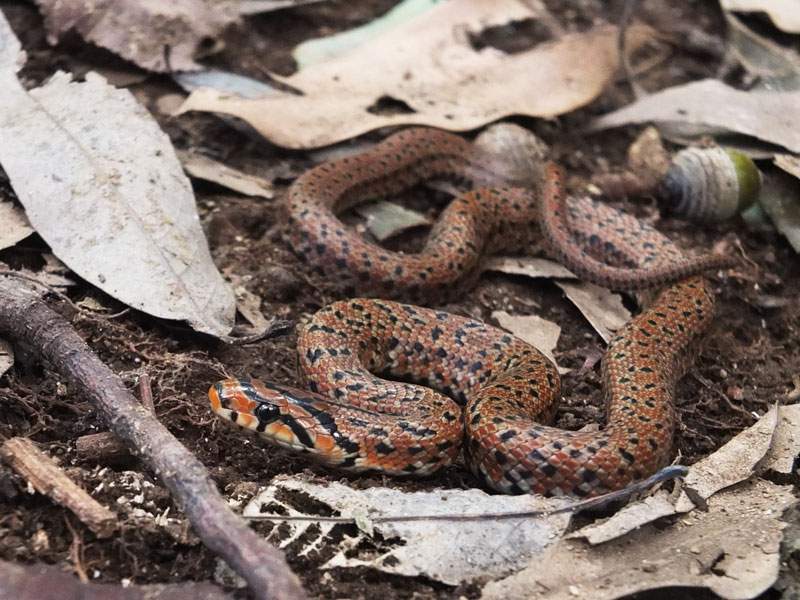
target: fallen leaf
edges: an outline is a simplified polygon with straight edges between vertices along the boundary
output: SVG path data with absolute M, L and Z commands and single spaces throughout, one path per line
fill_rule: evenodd
M 293 52 L 293 57 L 297 64 L 299 69 L 303 69 L 314 64 L 325 61 L 358 47 L 369 40 L 385 32 L 395 28 L 416 17 L 420 16 L 440 2 L 442 0 L 404 0 L 383 15 L 359 27 L 333 35 L 322 38 L 308 40 L 298 45 Z
M 231 282 L 237 301 L 237 309 L 240 313 L 253 327 L 259 331 L 263 331 L 267 329 L 270 324 L 270 320 L 265 317 L 261 311 L 261 307 L 262 299 L 257 295 L 249 291 L 244 284 L 247 282 L 248 277 L 230 273 L 228 276 Z
M 65 292 L 70 287 L 76 284 L 73 272 L 56 257 L 51 253 L 48 252 L 41 255 L 45 262 L 42 268 L 34 271 L 24 268 L 20 269 L 20 273 L 28 277 L 39 281 L 50 288 L 54 289 L 61 292 Z
M 258 14 L 298 7 L 309 4 L 316 4 L 328 0 L 243 0 L 235 3 L 235 10 L 242 15 L 249 15 Z
M 482 598 L 527 598 L 534 592 L 536 597 L 555 599 L 582 596 L 603 599 L 617 598 L 648 589 L 685 585 L 707 587 L 724 598 L 753 598 L 770 586 L 777 576 L 780 559 L 778 549 L 784 524 L 780 520 L 783 510 L 797 502 L 788 486 L 779 486 L 752 476 L 765 468 L 765 457 L 777 454 L 785 458 L 796 456 L 798 442 L 796 433 L 797 407 L 780 407 L 776 405 L 753 426 L 735 437 L 712 455 L 691 466 L 684 480 L 684 488 L 692 488 L 699 497 L 708 501 L 708 512 L 696 511 L 694 503 L 684 491 L 675 499 L 664 490 L 623 508 L 608 519 L 587 526 L 565 537 L 537 562 L 514 575 L 486 586 Z M 653 526 L 653 521 L 675 514 L 687 515 L 666 526 Z
M 43 14 L 49 43 L 56 44 L 63 35 L 73 30 L 87 40 L 109 50 L 147 70 L 162 72 L 196 70 L 202 68 L 194 60 L 199 53 L 208 55 L 222 48 L 217 40 L 224 28 L 239 18 L 234 2 L 217 2 L 210 0 L 173 0 L 167 3 L 160 0 L 84 0 L 80 2 L 61 2 L 57 0 L 35 0 Z M 165 59 L 165 47 L 169 48 L 169 65 Z
M 775 428 L 771 445 L 769 450 L 763 461 L 759 465 L 760 470 L 766 472 L 770 471 L 784 475 L 789 475 L 793 473 L 795 460 L 800 454 L 800 404 L 791 405 L 778 407 L 778 421 Z
M 777 578 L 780 561 L 780 543 L 785 525 L 780 519 L 782 512 L 797 502 L 790 486 L 780 486 L 764 480 L 756 480 L 718 494 L 710 500 L 708 512 L 695 511 L 676 522 L 660 525 L 648 524 L 620 538 L 595 546 L 577 539 L 562 539 L 543 556 L 531 561 L 525 569 L 504 579 L 488 583 L 483 589 L 481 600 L 574 600 L 578 598 L 609 600 L 625 597 L 647 590 L 664 588 L 663 597 L 683 597 L 680 589 L 686 586 L 707 588 L 722 598 L 737 600 L 757 597 L 771 586 Z
M 508 274 L 523 275 L 533 278 L 553 278 L 555 284 L 561 287 L 568 299 L 575 305 L 605 342 L 610 341 L 614 336 L 614 332 L 625 324 L 631 318 L 631 313 L 623 306 L 621 296 L 606 289 L 587 282 L 570 282 L 558 280 L 564 278 L 575 279 L 575 275 L 559 263 L 545 259 L 523 257 L 519 258 L 505 257 L 491 257 L 484 265 L 484 269 Z
M 508 257 L 496 256 L 488 259 L 483 266 L 484 271 L 494 271 L 516 275 L 523 275 L 532 278 L 556 278 L 577 279 L 577 277 L 563 265 L 554 261 L 548 259 L 525 257 Z
M 800 184 L 797 179 L 784 175 L 779 171 L 763 174 L 762 186 L 759 198 L 759 202 L 778 230 L 785 236 L 796 252 L 800 253 L 800 199 L 798 201 Z
M 755 424 L 736 436 L 714 453 L 692 465 L 684 479 L 684 487 L 692 488 L 700 498 L 707 500 L 718 491 L 740 483 L 753 475 L 771 446 L 778 419 L 778 410 L 776 405 Z M 676 500 L 671 499 L 667 492 L 661 491 L 640 502 L 634 503 L 622 508 L 610 518 L 600 523 L 587 526 L 572 535 L 586 539 L 592 544 L 599 544 L 623 536 L 656 519 L 693 510 L 696 505 L 684 491 Z
M 614 337 L 615 331 L 627 323 L 631 317 L 631 313 L 624 306 L 620 295 L 602 287 L 586 282 L 576 283 L 556 280 L 554 283 L 562 289 L 567 297 L 579 310 L 599 335 L 607 343 Z
M 401 232 L 414 227 L 430 225 L 431 220 L 419 212 L 409 209 L 390 201 L 381 200 L 372 203 L 360 205 L 356 208 L 356 212 L 367 219 L 366 228 L 377 240 L 384 241 Z
M 494 311 L 491 316 L 498 322 L 501 327 L 534 347 L 547 357 L 553 364 L 557 365 L 554 353 L 561 331 L 561 327 L 554 323 L 536 315 L 511 315 L 505 311 Z M 558 366 L 559 373 L 563 374 L 570 370 Z
M 274 188 L 271 182 L 258 176 L 250 175 L 232 168 L 205 155 L 191 152 L 179 151 L 178 156 L 186 172 L 193 177 L 212 182 L 247 196 L 255 196 L 270 199 L 274 196 Z
M 537 3 L 521 3 L 514 0 L 500 0 L 490 3 L 479 0 L 450 0 L 336 58 L 309 67 L 280 80 L 303 95 L 276 92 L 254 101 L 206 88 L 192 93 L 179 112 L 194 110 L 219 112 L 240 117 L 273 143 L 290 148 L 314 148 L 347 139 L 379 127 L 406 124 L 424 124 L 452 130 L 472 129 L 510 114 L 550 117 L 568 112 L 597 98 L 618 67 L 617 29 L 608 25 L 540 44 L 530 50 L 508 55 L 490 47 L 476 52 L 469 42 L 469 33 L 519 20 L 543 18 L 548 13 Z M 628 31 L 628 46 L 632 52 L 653 36 L 649 28 L 637 25 Z M 380 109 L 384 104 L 394 108 L 387 112 Z
M 778 28 L 789 33 L 800 33 L 800 12 L 797 0 L 720 0 L 721 7 L 727 11 L 748 12 L 762 12 L 766 13 Z
M 758 77 L 758 84 L 754 89 L 783 90 L 794 90 L 800 88 L 800 55 L 790 49 L 779 45 L 769 39 L 757 34 L 730 13 L 725 14 L 729 29 L 729 47 L 738 61 L 749 73 Z
M 774 164 L 797 179 L 800 179 L 800 157 L 794 155 L 784 154 L 776 154 L 773 159 Z
M 5 201 L 0 201 L 0 250 L 14 245 L 34 232 L 34 230 L 30 225 L 23 211 L 21 210 L 11 202 Z
M 371 567 L 387 573 L 410 576 L 423 576 L 452 585 L 486 576 L 500 576 L 514 571 L 539 556 L 563 534 L 570 521 L 568 512 L 536 518 L 461 521 L 455 520 L 374 522 L 377 517 L 417 515 L 453 515 L 544 510 L 556 508 L 568 502 L 563 499 L 547 499 L 540 496 L 498 496 L 475 489 L 453 489 L 408 493 L 384 487 L 354 489 L 336 482 L 320 485 L 309 483 L 299 478 L 278 475 L 269 486 L 244 508 L 243 517 L 256 517 L 266 512 L 294 516 L 308 515 L 287 500 L 293 496 L 299 496 L 301 506 L 309 506 L 301 499 L 309 496 L 344 517 L 356 518 L 366 535 L 378 533 L 385 542 L 379 545 L 380 551 L 358 552 L 365 535 L 328 537 L 335 523 L 308 521 L 288 521 L 274 530 L 269 539 L 283 548 L 292 545 L 300 556 L 331 546 L 335 554 L 322 568 Z M 373 538 L 371 545 L 380 543 Z
M 14 355 L 12 345 L 6 340 L 0 337 L 0 377 L 2 377 L 14 363 Z
M 204 70 L 202 71 L 194 71 L 174 73 L 173 78 L 185 91 L 193 91 L 202 87 L 211 87 L 247 98 L 256 99 L 273 92 L 274 88 L 260 81 L 234 73 L 216 70 Z
M 635 123 L 655 122 L 660 125 L 689 125 L 737 133 L 782 146 L 794 152 L 800 152 L 800 91 L 743 91 L 732 88 L 717 80 L 708 79 L 671 88 L 646 96 L 623 108 L 595 119 L 589 129 L 595 131 Z
M 5 19 L 0 16 L 0 135 L 0 161 L 32 225 L 61 260 L 83 278 L 124 303 L 158 317 L 185 320 L 197 330 L 214 335 L 225 335 L 233 326 L 235 300 L 214 265 L 198 217 L 190 185 L 168 139 L 149 114 L 127 91 L 111 88 L 97 75 L 89 72 L 84 83 L 71 82 L 68 74 L 56 73 L 45 85 L 26 92 L 14 74 L 19 60 L 19 46 Z

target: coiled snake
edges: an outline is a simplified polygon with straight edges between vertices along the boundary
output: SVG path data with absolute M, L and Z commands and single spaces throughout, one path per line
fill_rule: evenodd
M 470 144 L 453 134 L 422 128 L 402 131 L 360 155 L 319 166 L 299 178 L 289 191 L 287 239 L 294 250 L 352 293 L 430 302 L 464 291 L 477 276 L 481 257 L 493 252 L 519 249 L 539 233 L 547 250 L 581 277 L 614 289 L 631 289 L 670 283 L 646 310 L 623 327 L 608 347 L 601 369 L 607 406 L 607 427 L 596 433 L 571 432 L 549 426 L 561 393 L 558 374 L 553 364 L 532 347 L 505 332 L 471 319 L 392 301 L 360 298 L 335 303 L 319 311 L 299 335 L 298 348 L 301 389 L 246 379 L 221 381 L 209 393 L 214 412 L 282 446 L 310 454 L 323 463 L 352 470 L 379 469 L 392 474 L 427 474 L 453 461 L 464 445 L 467 463 L 491 488 L 508 493 L 569 494 L 584 497 L 622 488 L 657 471 L 669 460 L 676 417 L 673 402 L 676 382 L 690 365 L 711 324 L 715 309 L 712 289 L 700 270 L 728 266 L 731 260 L 717 254 L 687 257 L 661 234 L 628 215 L 592 201 L 564 197 L 558 168 L 549 165 L 539 193 L 512 187 L 484 188 L 494 177 Z M 414 255 L 392 253 L 346 229 L 336 214 L 364 200 L 394 194 L 434 176 L 470 183 L 475 190 L 450 202 L 435 225 L 422 252 Z M 429 387 L 380 379 L 371 373 L 423 383 Z

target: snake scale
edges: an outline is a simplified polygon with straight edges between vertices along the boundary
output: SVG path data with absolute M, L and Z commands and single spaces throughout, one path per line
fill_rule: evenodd
M 302 331 L 298 341 L 300 388 L 243 379 L 224 380 L 210 389 L 211 406 L 219 415 L 255 432 L 275 444 L 305 453 L 326 464 L 353 470 L 377 469 L 396 475 L 424 475 L 452 462 L 464 447 L 467 464 L 493 489 L 507 493 L 567 494 L 584 497 L 620 489 L 655 472 L 669 461 L 676 418 L 673 403 L 676 382 L 692 362 L 716 312 L 709 281 L 697 274 L 705 269 L 728 266 L 731 261 L 722 255 L 685 256 L 663 235 L 629 215 L 587 199 L 569 198 L 562 192 L 560 170 L 549 164 L 539 191 L 496 185 L 498 179 L 472 145 L 454 134 L 416 127 L 394 135 L 362 154 L 321 165 L 301 176 L 289 190 L 287 240 L 295 251 L 341 285 L 349 293 L 431 303 L 464 291 L 478 275 L 481 258 L 490 253 L 523 249 L 537 236 L 543 239 L 546 250 L 582 278 L 618 290 L 666 285 L 648 308 L 623 327 L 609 345 L 601 367 L 607 407 L 607 426 L 599 432 L 570 432 L 550 426 L 562 391 L 556 367 L 533 347 L 499 329 L 465 317 L 393 301 L 361 298 L 337 302 L 319 311 Z M 356 235 L 335 215 L 365 200 L 395 194 L 429 178 L 447 178 L 474 188 L 445 207 L 419 254 L 393 253 Z M 372 373 L 403 380 L 387 382 Z

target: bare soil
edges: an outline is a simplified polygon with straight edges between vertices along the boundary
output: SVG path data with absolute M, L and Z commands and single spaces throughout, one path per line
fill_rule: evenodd
M 27 435 L 47 450 L 87 490 L 120 515 L 120 534 L 101 541 L 71 515 L 42 496 L 25 492 L 25 483 L 0 465 L 0 558 L 26 563 L 40 561 L 86 573 L 94 581 L 148 583 L 214 579 L 217 560 L 196 538 L 160 483 L 136 460 L 115 464 L 79 463 L 74 443 L 78 437 L 106 429 L 91 406 L 60 383 L 58 376 L 17 347 L 17 363 L 0 381 L 0 439 Z M 135 388 L 140 374 L 150 375 L 158 418 L 207 466 L 223 493 L 244 502 L 277 474 L 302 472 L 324 481 L 344 479 L 353 486 L 391 485 L 410 490 L 481 485 L 461 464 L 424 480 L 386 480 L 379 476 L 352 477 L 321 468 L 244 436 L 212 415 L 205 397 L 210 384 L 225 376 L 251 376 L 287 383 L 294 382 L 296 333 L 248 347 L 230 346 L 129 309 L 82 282 L 67 292 L 74 303 L 104 310 L 60 308 L 100 357 Z M 800 364 L 800 304 L 800 260 L 770 224 L 748 226 L 740 219 L 709 228 L 660 216 L 653 199 L 634 198 L 613 203 L 651 222 L 683 246 L 709 248 L 720 239 L 742 250 L 742 267 L 715 281 L 719 307 L 717 327 L 696 367 L 678 385 L 680 424 L 677 447 L 683 464 L 690 464 L 714 451 L 796 387 Z M 62 68 L 80 75 L 91 69 L 114 68 L 132 76 L 131 91 L 151 109 L 178 148 L 199 148 L 248 173 L 276 173 L 282 185 L 312 164 L 307 154 L 282 150 L 236 129 L 212 115 L 165 116 L 156 108 L 159 97 L 181 91 L 167 76 L 150 76 L 75 37 L 49 47 L 36 8 L 24 2 L 0 0 L 0 4 L 30 56 L 22 75 L 31 87 Z M 276 221 L 276 202 L 243 197 L 211 184 L 194 181 L 197 201 L 217 264 L 223 273 L 248 276 L 247 289 L 262 298 L 262 313 L 303 323 L 316 310 L 341 296 L 269 232 Z M 572 429 L 603 420 L 602 394 L 595 360 L 605 346 L 573 305 L 551 283 L 486 273 L 475 288 L 445 309 L 489 320 L 493 310 L 542 315 L 564 329 L 556 351 L 559 363 L 573 370 L 564 379 L 567 398 L 558 415 L 558 425 Z M 286 75 L 295 70 L 290 51 L 298 42 L 366 23 L 392 6 L 391 0 L 334 1 L 247 19 L 226 35 L 226 50 L 206 62 L 211 66 L 263 79 L 269 71 Z M 628 86 L 621 79 L 591 106 L 555 120 L 514 119 L 552 145 L 552 156 L 570 171 L 569 187 L 582 190 L 591 177 L 623 163 L 626 149 L 638 131 L 629 128 L 587 137 L 581 130 L 589 118 L 631 100 Z M 724 23 L 713 3 L 686 2 L 675 8 L 647 1 L 637 15 L 662 31 L 669 31 L 670 54 L 641 78 L 651 91 L 694 78 L 714 76 L 721 59 L 713 46 L 683 44 L 683 33 L 698 31 L 721 43 Z M 289 547 L 287 559 L 312 596 L 323 598 L 474 598 L 480 592 L 476 586 L 449 587 L 420 578 L 391 577 L 366 570 L 319 570 L 327 556 L 298 557 Z M 549 7 L 568 30 L 583 30 L 599 20 L 616 21 L 622 4 L 572 0 L 548 0 Z M 520 23 L 476 37 L 475 44 L 491 44 L 513 51 L 541 41 L 534 23 Z M 0 259 L 15 268 L 42 269 L 46 244 L 35 236 L 0 254 Z M 151 517 L 168 511 L 175 520 L 166 528 L 153 526 Z M 391 241 L 395 248 L 418 240 L 419 233 Z M 8 182 L 0 178 L 0 194 L 14 198 Z M 255 529 L 266 533 L 274 526 L 257 522 Z M 714 597 L 698 591 L 693 598 Z M 763 597 L 779 597 L 774 589 Z

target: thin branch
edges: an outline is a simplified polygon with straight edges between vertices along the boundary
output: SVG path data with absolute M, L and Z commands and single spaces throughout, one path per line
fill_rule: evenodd
M 206 583 L 161 584 L 124 587 L 112 584 L 81 583 L 72 576 L 54 567 L 41 565 L 19 565 L 0 560 L 0 597 L 18 600 L 198 600 L 232 600 L 232 596 L 226 594 L 213 585 Z
M 89 494 L 70 479 L 58 465 L 33 442 L 27 438 L 13 437 L 0 445 L 0 457 L 40 493 L 48 497 L 55 502 L 68 508 L 100 538 L 108 537 L 116 530 L 115 514 L 92 498 Z
M 178 507 L 184 512 L 205 545 L 222 558 L 246 580 L 256 598 L 274 600 L 295 600 L 307 597 L 295 575 L 289 570 L 280 551 L 268 544 L 230 510 L 200 462 L 168 432 L 152 413 L 140 404 L 125 387 L 123 381 L 101 362 L 64 319 L 16 281 L 0 277 L 0 331 L 30 347 L 64 376 L 72 389 L 80 392 L 96 407 L 106 423 L 156 474 L 170 491 Z

